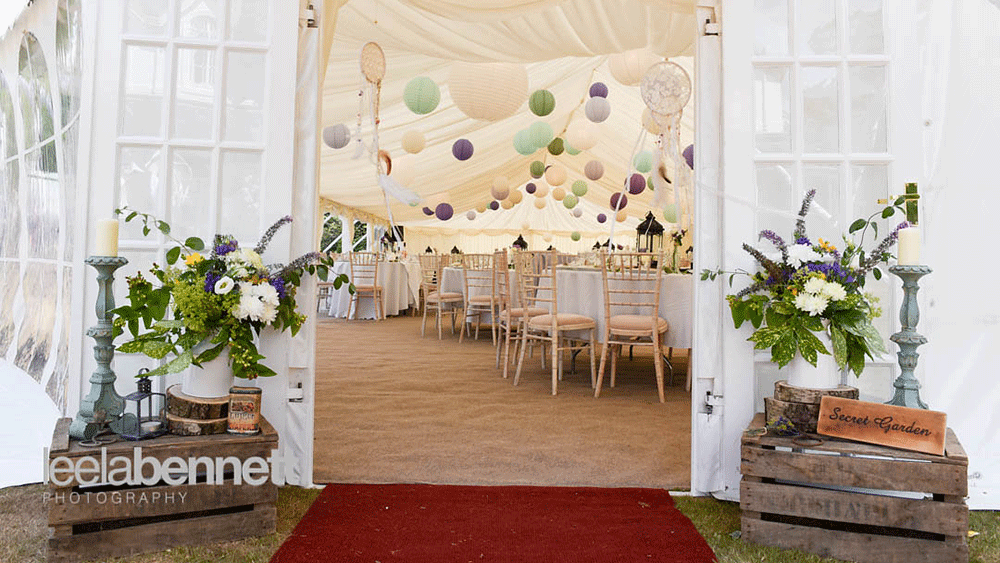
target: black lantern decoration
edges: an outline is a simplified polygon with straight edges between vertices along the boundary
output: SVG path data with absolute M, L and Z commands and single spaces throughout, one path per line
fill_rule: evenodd
M 663 238 L 664 228 L 661 224 L 657 222 L 651 210 L 642 222 L 636 227 L 637 236 L 636 249 L 640 251 L 654 252 L 660 252 L 663 247 Z
M 148 376 L 142 375 L 137 382 L 138 390 L 124 397 L 125 403 L 125 412 L 133 412 L 138 422 L 135 435 L 130 431 L 123 433 L 122 437 L 129 440 L 141 440 L 155 438 L 167 432 L 167 426 L 163 414 L 163 410 L 165 406 L 165 394 L 152 391 L 151 381 Z M 148 373 L 148 368 L 143 368 L 139 371 L 139 375 Z M 156 396 L 160 397 L 158 407 L 155 403 Z
M 596 241 L 593 247 L 591 248 L 594 250 L 600 250 L 602 246 L 600 242 L 601 241 Z
M 461 251 L 456 247 L 458 246 L 453 246 L 453 247 L 450 252 L 452 254 L 461 254 Z
M 429 246 L 425 249 L 425 253 L 428 254 L 433 254 L 434 252 L 434 250 Z
M 528 249 L 528 244 L 523 238 L 523 236 L 519 234 L 518 238 L 512 243 L 512 247 L 516 247 L 523 251 Z

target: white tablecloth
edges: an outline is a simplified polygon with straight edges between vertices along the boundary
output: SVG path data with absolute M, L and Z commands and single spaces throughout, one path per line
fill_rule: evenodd
M 415 303 L 408 281 L 407 269 L 403 263 L 397 262 L 380 262 L 377 282 L 383 287 L 383 305 L 386 316 L 397 315 Z M 346 317 L 350 305 L 351 297 L 346 285 L 339 290 L 335 291 L 329 302 L 328 315 L 335 317 Z M 376 319 L 376 309 L 372 298 L 362 297 L 358 302 L 358 310 L 357 319 Z M 345 274 L 350 275 L 350 264 L 346 262 L 336 262 L 331 270 L 333 275 Z

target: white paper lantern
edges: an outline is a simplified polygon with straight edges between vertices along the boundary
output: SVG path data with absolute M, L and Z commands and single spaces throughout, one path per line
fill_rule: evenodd
M 420 152 L 425 148 L 426 142 L 423 133 L 417 130 L 410 130 L 403 134 L 401 143 L 404 151 L 411 154 L 416 154 Z
M 515 204 L 519 204 L 523 198 L 523 193 L 517 189 L 513 189 L 507 198 Z
M 552 197 L 557 201 L 562 201 L 566 197 L 566 193 L 564 189 L 560 187 L 561 188 L 556 188 L 552 190 Z
M 583 213 L 583 211 L 581 207 L 578 206 L 573 208 L 572 213 L 574 217 L 578 218 L 582 217 Z
M 609 117 L 611 110 L 610 102 L 606 98 L 596 97 L 592 97 L 587 102 L 585 106 L 585 115 L 591 122 L 600 123 L 604 121 Z
M 513 208 L 514 204 L 513 202 L 508 199 L 505 199 L 500 202 L 501 207 L 506 210 Z
M 509 117 L 518 111 L 528 97 L 528 77 L 525 65 L 506 63 L 483 63 L 455 62 L 451 65 L 448 82 L 450 95 L 456 106 L 470 118 L 488 121 L 496 121 Z
M 534 200 L 534 206 L 538 209 L 542 209 L 546 206 L 547 200 L 543 198 L 536 198 L 536 200 Z
M 467 219 L 471 221 L 475 219 L 477 215 L 475 210 L 468 210 L 466 214 Z
M 650 109 L 646 107 L 643 112 L 642 117 L 642 124 L 645 129 L 650 133 L 654 135 L 659 135 L 660 129 L 654 118 Z
M 597 131 L 595 126 L 590 122 L 584 119 L 577 119 L 570 123 L 567 128 L 565 136 L 566 142 L 577 149 L 584 150 L 589 150 L 595 146 L 597 142 Z
M 351 136 L 350 132 L 346 125 L 339 123 L 332 126 L 325 127 L 322 132 L 322 136 L 325 143 L 332 148 L 337 149 L 343 148 L 349 143 Z
M 639 83 L 648 68 L 663 59 L 644 48 L 624 52 L 611 55 L 608 60 L 608 68 L 613 77 L 620 83 L 627 86 L 633 86 Z
M 536 189 L 534 195 L 538 198 L 544 198 L 549 193 L 550 189 L 548 185 L 543 183 L 541 183 L 536 186 Z
M 566 180 L 567 174 L 566 169 L 560 165 L 556 164 L 550 166 L 545 173 L 545 178 L 549 185 L 554 186 L 560 185 Z

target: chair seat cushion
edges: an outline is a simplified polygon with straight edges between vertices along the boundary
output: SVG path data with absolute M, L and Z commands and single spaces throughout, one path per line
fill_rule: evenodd
M 583 315 L 567 313 L 560 313 L 555 317 L 560 330 L 579 330 L 597 327 L 594 319 Z M 553 320 L 553 315 L 549 314 L 545 314 L 533 317 L 528 322 L 529 327 L 535 329 L 543 329 L 551 327 Z
M 469 297 L 468 301 L 471 303 L 479 303 L 488 304 L 494 300 L 491 295 L 476 295 Z
M 617 330 L 634 332 L 639 331 L 652 332 L 652 321 L 650 315 L 615 315 L 610 318 L 610 329 L 613 331 Z M 669 328 L 669 323 L 661 317 L 657 317 L 657 330 L 661 333 L 666 332 Z
M 371 285 L 354 285 L 356 292 L 372 292 L 376 290 L 381 290 L 383 286 Z
M 440 293 L 436 291 L 428 294 L 426 299 L 433 302 L 442 301 L 462 301 L 462 294 L 455 292 L 446 292 Z
M 526 310 L 523 308 L 513 308 L 502 311 L 500 315 L 501 319 L 506 319 L 511 317 L 518 318 L 523 317 L 527 311 L 527 317 L 534 317 L 549 313 L 546 309 L 538 307 L 530 307 Z

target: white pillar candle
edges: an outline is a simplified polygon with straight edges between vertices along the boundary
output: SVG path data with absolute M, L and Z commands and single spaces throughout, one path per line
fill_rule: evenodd
M 918 227 L 910 226 L 899 231 L 898 236 L 898 265 L 920 265 L 920 260 L 919 256 L 920 250 L 920 231 Z
M 117 256 L 118 252 L 118 243 L 119 223 L 117 219 L 102 219 L 97 221 L 95 249 L 94 254 L 97 256 Z

